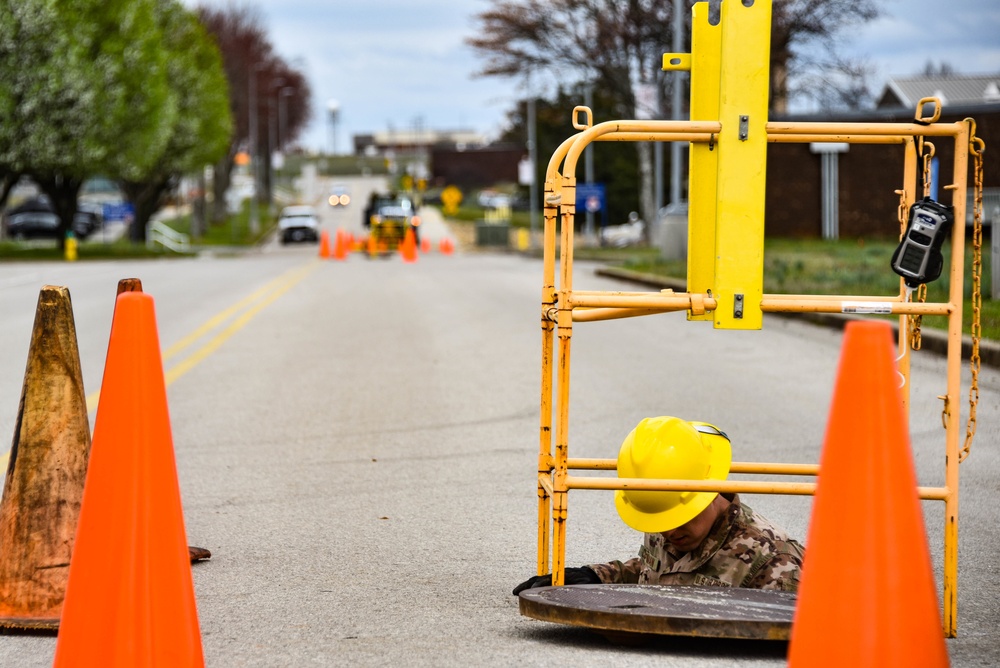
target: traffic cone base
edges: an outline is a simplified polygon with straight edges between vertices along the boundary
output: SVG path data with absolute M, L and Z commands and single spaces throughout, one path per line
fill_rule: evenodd
M 54 667 L 203 666 L 204 662 L 169 421 L 164 378 L 152 297 L 139 292 L 125 292 L 117 297 L 90 458 L 54 662 Z M 121 555 L 123 562 L 109 569 L 108 555 Z
M 0 627 L 15 630 L 57 629 L 62 610 L 86 474 L 91 438 L 74 321 L 68 288 L 44 285 L 39 296 L 15 430 L 0 506 Z
M 906 418 L 900 396 L 890 325 L 882 322 L 857 322 L 847 325 L 823 449 L 789 651 L 789 666 L 922 667 L 948 666 L 948 660 L 928 545 L 922 516 Z
M 330 244 L 328 230 L 321 230 L 320 237 L 319 258 L 326 259 L 330 257 Z

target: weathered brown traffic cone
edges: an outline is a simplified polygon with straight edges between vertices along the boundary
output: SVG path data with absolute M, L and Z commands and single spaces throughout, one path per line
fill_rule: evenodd
M 70 296 L 67 287 L 44 286 L 40 292 L 29 350 L 21 398 L 0 507 L 0 627 L 12 630 L 58 629 L 66 588 L 70 560 L 79 515 L 91 442 L 89 422 Z
M 142 284 L 140 278 L 126 278 L 119 280 L 117 290 L 118 296 L 124 292 L 142 292 Z M 204 560 L 211 558 L 211 551 L 205 548 L 193 546 L 188 547 L 190 561 L 193 562 Z

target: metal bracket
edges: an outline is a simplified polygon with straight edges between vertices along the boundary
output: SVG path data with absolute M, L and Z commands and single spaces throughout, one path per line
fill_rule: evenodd
M 736 319 L 743 319 L 743 313 L 744 295 L 741 293 L 735 293 L 734 298 L 733 317 Z
M 739 118 L 739 132 L 738 136 L 740 141 L 745 141 L 748 139 L 749 123 L 749 115 L 741 115 Z

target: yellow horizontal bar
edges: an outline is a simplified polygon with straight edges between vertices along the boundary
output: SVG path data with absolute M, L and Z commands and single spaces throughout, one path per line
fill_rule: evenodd
M 824 299 L 808 300 L 772 299 L 768 297 L 761 300 L 760 307 L 764 312 L 832 313 L 860 313 L 856 310 L 845 310 L 845 304 L 851 301 L 859 302 L 864 300 L 832 300 Z M 953 309 L 952 305 L 947 303 L 932 303 L 885 301 L 889 308 L 888 314 L 933 315 L 949 315 Z M 879 302 L 869 300 L 865 303 L 873 305 Z M 859 311 L 863 313 L 871 312 Z
M 686 310 L 691 308 L 691 296 L 686 293 L 675 293 L 667 294 L 649 293 L 645 295 L 611 295 L 607 296 L 595 295 L 577 295 L 577 293 L 568 293 L 566 300 L 567 304 L 570 308 L 585 307 L 613 307 L 636 308 L 650 308 L 666 310 Z M 702 299 L 702 304 L 706 310 L 714 310 L 717 304 L 716 299 L 706 296 Z
M 669 308 L 665 309 L 659 308 L 587 308 L 583 309 L 574 309 L 571 319 L 575 322 L 591 322 L 643 316 L 677 311 L 677 309 Z
M 722 481 L 710 480 L 706 481 L 663 479 L 625 478 L 604 478 L 573 476 L 566 476 L 566 489 L 620 490 L 627 489 L 658 491 L 686 491 L 736 493 L 811 495 L 815 493 L 816 483 L 791 483 L 752 481 L 736 481 L 730 480 Z
M 730 469 L 730 473 L 749 474 L 747 473 L 786 475 L 818 475 L 819 466 L 815 464 L 777 463 L 744 462 L 732 462 Z M 583 458 L 567 458 L 568 469 L 606 470 L 617 470 L 617 460 L 613 459 Z
M 597 137 L 591 141 L 618 142 L 645 142 L 649 141 L 668 142 L 694 142 L 707 143 L 711 141 L 714 135 L 716 142 L 718 141 L 718 133 L 706 132 L 674 132 L 666 133 L 650 131 L 651 132 L 617 132 L 605 134 Z
M 616 490 L 631 489 L 653 491 L 685 491 L 731 493 L 805 495 L 814 495 L 818 483 L 793 483 L 758 481 L 709 480 L 705 481 L 665 479 L 625 478 L 605 478 L 574 476 L 566 476 L 566 489 Z M 917 487 L 918 496 L 922 499 L 943 501 L 950 495 L 947 487 Z
M 899 295 L 883 296 L 874 296 L 868 295 L 864 296 L 842 295 L 813 295 L 791 294 L 765 294 L 764 298 L 768 300 L 836 300 L 859 301 L 890 302 L 899 302 L 903 300 Z
M 956 136 L 965 131 L 961 124 L 938 124 L 924 125 L 913 123 L 833 123 L 811 122 L 785 122 L 769 121 L 765 126 L 765 131 L 769 134 L 790 135 L 799 134 L 858 136 L 863 135 L 877 135 L 906 137 L 921 136 Z
M 905 144 L 908 138 L 894 135 L 869 135 L 847 134 L 786 134 L 777 132 L 767 135 L 767 142 L 772 143 L 823 143 L 876 144 Z

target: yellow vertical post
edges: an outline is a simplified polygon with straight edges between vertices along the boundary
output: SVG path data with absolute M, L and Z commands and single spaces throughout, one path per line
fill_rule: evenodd
M 693 142 L 689 143 L 689 179 L 687 291 L 704 294 L 709 290 L 714 290 L 715 280 L 716 213 L 718 173 L 718 153 L 714 141 L 707 143 Z M 709 21 L 709 2 L 698 2 L 692 8 L 691 86 L 690 113 L 691 120 L 719 120 L 722 24 L 712 25 Z M 713 320 L 714 316 L 710 311 L 698 316 L 688 313 L 688 320 Z
M 943 567 L 943 626 L 946 637 L 955 637 L 957 633 L 958 520 L 959 482 L 959 463 L 961 367 L 962 363 L 962 328 L 964 297 L 964 249 L 969 143 L 969 126 L 961 122 L 963 131 L 956 135 L 953 166 L 952 199 L 955 221 L 952 231 L 952 258 L 949 281 L 949 300 L 953 308 L 948 318 L 947 393 L 947 405 L 950 409 L 946 415 L 946 485 L 948 492 L 945 502 L 944 562 Z
M 767 137 L 766 132 L 769 79 L 769 56 L 771 0 L 754 0 L 749 7 L 736 0 L 727 0 L 721 4 L 721 69 L 719 103 L 719 119 L 722 125 L 718 146 L 718 181 L 714 296 L 719 300 L 714 322 L 716 329 L 759 329 L 763 326 L 760 303 L 763 293 L 763 256 Z
M 543 284 L 541 301 L 542 357 L 539 439 L 538 476 L 548 475 L 552 467 L 552 395 L 554 323 L 549 316 L 550 311 L 554 311 L 556 302 L 555 279 L 555 242 L 558 214 L 558 194 L 553 179 L 547 179 L 544 187 L 543 230 Z M 549 518 L 551 500 L 547 490 L 538 482 L 538 531 L 537 574 L 549 573 Z

